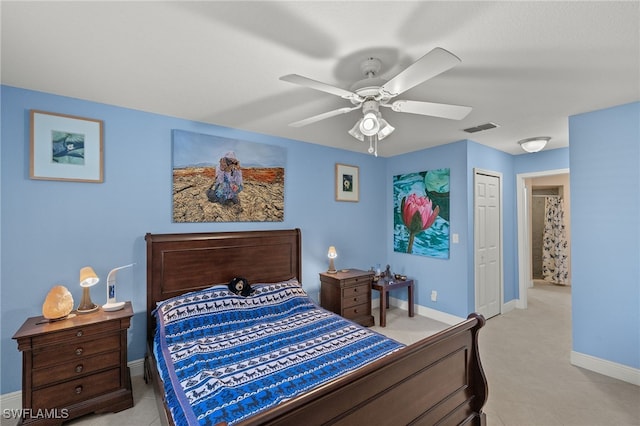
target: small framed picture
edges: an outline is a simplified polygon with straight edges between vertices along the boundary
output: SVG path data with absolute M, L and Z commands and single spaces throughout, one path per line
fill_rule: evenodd
M 336 201 L 342 201 L 359 202 L 359 168 L 356 166 L 341 164 L 337 163 L 335 168 L 336 176 Z
M 34 110 L 30 110 L 30 117 L 31 138 L 30 143 L 30 179 L 53 180 L 103 183 L 103 121 L 92 119 Z

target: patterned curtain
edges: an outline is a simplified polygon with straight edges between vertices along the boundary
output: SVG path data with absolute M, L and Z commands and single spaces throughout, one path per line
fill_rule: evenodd
M 545 212 L 542 259 L 543 276 L 545 281 L 565 285 L 569 284 L 567 258 L 568 243 L 566 239 L 564 220 L 564 211 L 562 198 L 558 197 L 545 197 Z

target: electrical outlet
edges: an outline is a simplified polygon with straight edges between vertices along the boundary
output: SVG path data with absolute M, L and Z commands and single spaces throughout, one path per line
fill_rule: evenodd
M 431 296 L 431 301 L 436 302 L 437 300 L 437 291 L 433 290 L 432 289 Z

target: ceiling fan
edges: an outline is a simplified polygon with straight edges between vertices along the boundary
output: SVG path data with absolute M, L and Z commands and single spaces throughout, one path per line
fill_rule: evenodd
M 391 100 L 411 88 L 452 68 L 462 61 L 458 57 L 446 50 L 438 47 L 429 52 L 388 81 L 378 76 L 382 63 L 378 58 L 370 57 L 363 61 L 361 68 L 365 78 L 357 82 L 347 90 L 295 74 L 291 74 L 280 77 L 280 80 L 300 85 L 335 95 L 350 101 L 354 106 L 340 108 L 288 124 L 293 127 L 300 127 L 362 108 L 363 115 L 348 133 L 357 139 L 369 142 L 369 153 L 377 155 L 377 141 L 385 138 L 395 130 L 380 114 L 379 107 L 391 108 L 394 112 L 403 112 L 457 120 L 461 120 L 469 114 L 472 107 L 410 100 Z

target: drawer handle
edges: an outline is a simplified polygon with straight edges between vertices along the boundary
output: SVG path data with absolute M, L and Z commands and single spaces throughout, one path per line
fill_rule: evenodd
M 358 288 L 354 288 L 354 292 L 358 292 Z
M 83 332 L 84 331 L 81 330 L 77 331 L 76 336 L 77 337 L 81 337 L 83 336 Z
M 75 354 L 79 356 L 82 355 L 83 351 L 83 348 L 79 347 L 81 348 L 77 348 L 75 351 Z
M 359 299 L 355 298 L 353 300 L 354 302 L 358 302 L 356 301 Z
M 80 373 L 82 372 L 84 367 L 82 366 L 84 365 L 80 364 L 75 367 L 75 371 L 76 373 Z
M 80 385 L 75 388 L 75 393 L 79 395 L 83 391 L 83 387 L 84 386 Z
M 354 309 L 354 313 L 358 314 L 356 313 L 358 313 L 358 309 Z

